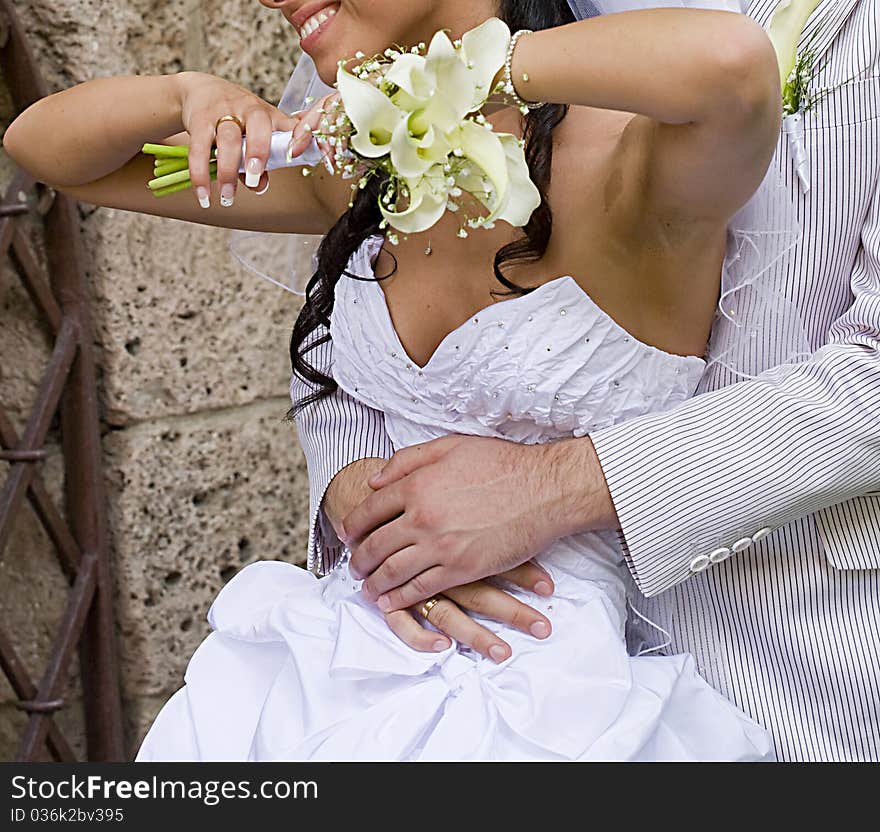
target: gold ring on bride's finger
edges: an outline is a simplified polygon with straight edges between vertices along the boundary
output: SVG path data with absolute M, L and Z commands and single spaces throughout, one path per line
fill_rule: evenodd
M 243 134 L 245 130 L 245 124 L 236 116 L 231 114 L 227 114 L 220 117 L 215 124 L 215 135 L 220 123 L 226 121 L 231 121 L 237 124 L 242 132 Z
M 444 596 L 440 595 L 436 595 L 425 601 L 421 607 L 420 610 L 421 615 L 427 620 L 430 612 L 433 607 L 442 600 Z

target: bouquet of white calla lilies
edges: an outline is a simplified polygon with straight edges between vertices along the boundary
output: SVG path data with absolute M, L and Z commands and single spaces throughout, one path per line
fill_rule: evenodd
M 437 31 L 426 51 L 423 43 L 408 51 L 389 49 L 381 56 L 368 57 L 350 71 L 341 60 L 336 84 L 342 103 L 340 115 L 327 123 L 334 128 L 331 133 L 314 135 L 337 145 L 348 129 L 347 145 L 354 159 L 342 168 L 350 176 L 361 163 L 359 186 L 365 188 L 367 176 L 384 170 L 388 177 L 378 201 L 384 224 L 404 233 L 416 233 L 432 227 L 447 210 L 456 211 L 462 206 L 456 200 L 467 192 L 486 208 L 489 214 L 471 218 L 464 214 L 459 236 L 467 236 L 466 227 L 491 227 L 497 219 L 522 227 L 540 203 L 540 193 L 531 180 L 521 141 L 511 134 L 497 133 L 479 111 L 488 99 L 495 74 L 503 67 L 511 34 L 505 22 L 492 17 L 453 43 L 444 31 Z M 337 162 L 345 159 L 344 154 L 337 154 Z
M 519 228 L 526 225 L 542 198 L 531 180 L 522 141 L 509 133 L 496 133 L 480 110 L 493 92 L 503 92 L 501 83 L 492 88 L 492 81 L 504 65 L 512 33 L 502 20 L 492 17 L 453 43 L 444 31 L 437 31 L 427 49 L 423 43 L 410 49 L 392 48 L 370 59 L 357 52 L 358 65 L 349 70 L 349 61 L 340 61 L 335 85 L 340 98 L 324 111 L 314 138 L 336 148 L 331 171 L 356 180 L 353 190 L 366 187 L 370 175 L 387 174 L 379 198 L 383 229 L 389 227 L 405 234 L 421 232 L 433 226 L 447 210 L 455 213 L 464 207 L 458 200 L 467 193 L 488 212 L 472 218 L 462 209 L 459 236 L 467 237 L 467 228 L 490 227 L 499 219 Z M 191 186 L 188 165 L 188 147 L 145 144 L 142 152 L 156 156 L 154 175 L 147 186 L 159 197 Z M 314 163 L 317 147 L 314 140 L 309 151 L 296 159 L 282 158 L 278 148 L 289 141 L 292 133 L 272 133 L 272 151 L 265 170 Z M 216 160 L 212 155 L 210 176 L 216 179 Z M 387 235 L 391 243 L 399 242 L 393 231 Z M 246 138 L 242 139 L 242 158 L 246 157 Z

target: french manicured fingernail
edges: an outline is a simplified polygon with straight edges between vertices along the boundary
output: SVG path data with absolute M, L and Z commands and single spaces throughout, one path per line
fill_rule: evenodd
M 540 639 L 546 638 L 549 634 L 550 630 L 547 624 L 542 621 L 536 621 L 529 628 L 532 635 Z
M 210 193 L 209 189 L 203 186 L 199 186 L 196 190 L 198 200 L 201 207 L 205 209 L 210 208 Z
M 491 646 L 489 649 L 489 654 L 494 661 L 498 663 L 504 661 L 507 655 L 507 651 L 501 646 L 496 644 Z
M 387 595 L 383 595 L 378 598 L 377 603 L 378 607 L 384 612 L 390 611 L 391 605 L 390 600 Z
M 255 191 L 255 195 L 261 195 L 265 193 L 269 188 L 269 183 L 270 181 L 268 176 L 267 179 L 265 186 L 262 189 Z
M 545 581 L 538 581 L 534 586 L 535 592 L 540 595 L 549 596 L 552 592 L 550 584 Z
M 434 642 L 433 647 L 434 651 L 441 652 L 449 647 L 449 643 L 444 640 L 438 640 Z
M 222 186 L 220 194 L 220 204 L 224 207 L 230 207 L 233 205 L 234 197 L 234 185 L 231 183 L 227 183 Z
M 250 158 L 246 164 L 245 186 L 255 188 L 259 183 L 262 171 L 262 162 L 257 158 Z
M 293 157 L 292 154 L 294 144 L 294 140 L 292 139 L 288 144 L 287 149 L 285 155 L 286 162 L 289 163 L 291 162 Z

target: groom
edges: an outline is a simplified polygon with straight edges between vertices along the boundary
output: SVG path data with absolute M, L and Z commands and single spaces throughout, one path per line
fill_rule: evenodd
M 446 437 L 393 454 L 380 417 L 341 391 L 297 419 L 313 482 L 311 546 L 326 562 L 340 550 L 337 528 L 352 549 L 352 571 L 368 577 L 364 590 L 386 609 L 401 610 L 430 596 L 524 561 L 546 541 L 580 530 L 619 527 L 639 609 L 670 635 L 669 652 L 692 652 L 705 678 L 774 734 L 780 760 L 880 760 L 880 9 L 875 0 L 823 0 L 810 18 L 800 44 L 812 36 L 820 68 L 813 83 L 819 89 L 859 76 L 824 98 L 804 119 L 811 188 L 802 192 L 786 145 L 780 150 L 805 236 L 786 261 L 788 291 L 805 323 L 815 354 L 783 378 L 769 373 L 742 383 L 720 371 L 708 375 L 699 395 L 671 411 L 653 414 L 579 438 L 534 447 L 478 437 Z M 371 532 L 402 512 L 415 540 L 444 541 L 440 568 L 394 581 L 381 566 L 391 554 Z M 753 0 L 748 14 L 766 27 L 778 0 Z M 391 460 L 369 489 L 364 480 Z M 477 583 L 477 594 L 498 591 Z M 467 523 L 478 504 L 479 522 Z

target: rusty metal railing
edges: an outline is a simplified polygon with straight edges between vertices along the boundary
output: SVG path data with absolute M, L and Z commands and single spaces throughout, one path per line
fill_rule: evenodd
M 73 761 L 76 757 L 52 715 L 67 704 L 64 691 L 74 653 L 78 649 L 83 692 L 88 760 L 124 760 L 120 695 L 102 477 L 100 434 L 90 322 L 75 205 L 69 198 L 33 180 L 19 169 L 0 200 L 0 258 L 7 256 L 55 344 L 29 416 L 20 436 L 5 412 L 0 390 L 0 459 L 8 463 L 7 477 L 0 493 L 0 555 L 5 550 L 16 516 L 24 510 L 27 499 L 53 545 L 60 567 L 70 587 L 66 605 L 52 643 L 48 663 L 35 682 L 0 623 L 0 666 L 28 717 L 16 758 L 21 761 L 37 759 L 45 747 L 55 761 Z M 0 65 L 17 113 L 48 93 L 10 0 L 0 0 Z M 38 469 L 46 454 L 44 443 L 56 412 L 60 417 L 61 443 L 64 460 L 66 511 L 63 515 L 51 501 Z M 20 220 L 28 213 L 43 218 L 49 275 L 44 274 Z

